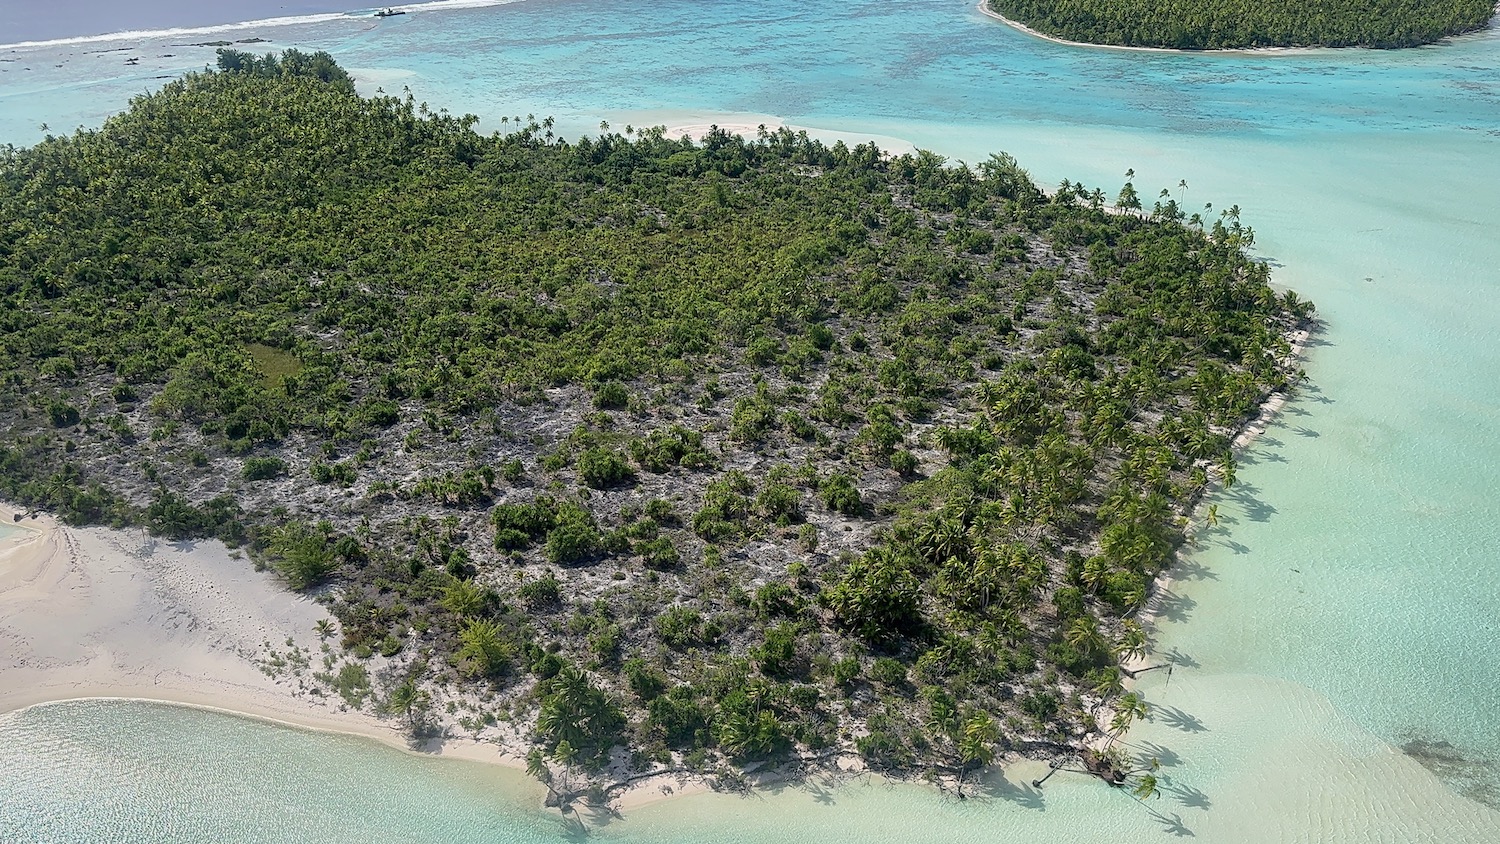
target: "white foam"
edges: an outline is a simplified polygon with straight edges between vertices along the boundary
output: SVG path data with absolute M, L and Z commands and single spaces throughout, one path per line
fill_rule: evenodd
M 0 44 L 0 50 L 38 49 L 74 45 L 209 35 L 247 30 L 322 23 L 343 20 L 363 20 L 371 17 L 375 9 L 357 9 L 345 12 L 276 17 L 224 24 L 145 30 L 129 30 L 103 34 Z M 428 2 L 393 6 L 389 8 L 409 13 L 480 8 L 510 4 L 521 0 L 431 0 Z

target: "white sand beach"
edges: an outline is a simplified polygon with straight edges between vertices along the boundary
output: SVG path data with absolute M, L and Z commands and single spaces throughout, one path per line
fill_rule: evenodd
M 409 752 L 524 768 L 521 740 L 481 741 L 463 737 L 431 740 L 413 751 L 398 724 L 347 707 L 338 696 L 309 694 L 305 681 L 284 673 L 274 678 L 259 666 L 272 650 L 287 652 L 289 636 L 295 645 L 316 654 L 322 645 L 314 627 L 329 614 L 315 601 L 287 590 L 271 572 L 258 572 L 244 555 L 214 541 L 165 541 L 136 530 L 67 527 L 46 514 L 31 515 L 8 504 L 0 504 L 0 524 L 18 528 L 0 538 L 0 713 L 57 701 L 87 698 L 131 698 L 214 709 L 300 727 L 365 736 Z M 701 779 L 669 774 L 637 781 L 617 793 L 613 805 L 622 810 L 708 789 Z
M 804 132 L 829 146 L 841 141 L 850 147 L 872 142 L 887 154 L 896 155 L 916 153 L 916 145 L 905 139 L 881 135 L 841 131 L 786 123 L 778 118 L 769 116 L 758 118 L 752 115 L 726 114 L 721 121 L 702 115 L 694 115 L 689 123 L 674 121 L 666 124 L 664 135 L 671 139 L 686 139 L 700 141 L 714 128 L 755 141 L 762 128 L 773 133 L 785 128 L 794 132 Z
M 0 712 L 58 700 L 92 697 L 141 698 L 223 709 L 309 727 L 361 733 L 396 742 L 394 729 L 365 714 L 340 710 L 343 701 L 298 695 L 295 680 L 270 678 L 255 662 L 273 648 L 285 650 L 289 635 L 299 646 L 318 652 L 317 622 L 328 614 L 317 602 L 287 592 L 269 572 L 256 572 L 248 559 L 215 541 L 168 542 L 138 531 L 66 527 L 44 514 L 14 522 L 15 508 L 0 504 L 0 519 L 21 529 L 0 539 Z

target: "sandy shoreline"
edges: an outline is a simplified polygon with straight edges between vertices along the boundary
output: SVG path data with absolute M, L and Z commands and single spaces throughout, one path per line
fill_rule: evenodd
M 322 646 L 314 627 L 329 614 L 320 604 L 289 591 L 269 572 L 256 572 L 248 559 L 215 541 L 167 543 L 136 530 L 66 527 L 45 514 L 16 521 L 17 509 L 0 502 L 0 522 L 19 530 L 0 539 L 0 713 L 72 699 L 129 699 L 196 707 L 293 727 L 361 736 L 404 751 L 525 769 L 523 745 L 463 738 L 434 739 L 414 750 L 397 725 L 348 708 L 337 696 L 317 697 L 307 692 L 306 681 L 262 671 L 255 660 L 290 642 L 316 655 Z M 616 791 L 609 803 L 614 810 L 630 810 L 674 797 L 710 790 L 703 777 L 675 772 L 634 780 Z M 1289 399 L 1286 392 L 1273 394 L 1232 442 L 1239 453 L 1262 435 Z M 1170 595 L 1176 566 L 1159 574 L 1137 619 L 1153 635 L 1155 618 Z M 1311 331 L 1302 328 L 1292 335 L 1288 363 L 1302 362 Z M 861 772 L 860 760 L 840 758 L 829 774 Z M 757 786 L 785 780 L 782 774 L 770 772 L 750 778 Z M 1147 667 L 1153 658 L 1149 653 L 1123 665 L 1131 671 Z M 992 775 L 1026 760 L 1009 757 L 993 766 Z
M 1047 34 L 1020 22 L 1008 18 L 989 8 L 987 0 L 980 0 L 976 7 L 983 15 L 999 21 L 1010 27 L 1033 37 L 1061 45 L 1083 48 L 1120 51 L 1177 54 L 1207 53 L 1214 54 L 1291 55 L 1309 53 L 1317 50 L 1338 48 L 1294 47 L 1274 47 L 1215 49 L 1188 49 L 1101 44 L 1068 40 Z
M 397 725 L 345 706 L 337 696 L 317 697 L 307 692 L 304 680 L 264 673 L 254 661 L 290 641 L 316 655 L 322 645 L 314 626 L 329 615 L 320 604 L 289 591 L 269 572 L 256 572 L 249 560 L 214 541 L 165 543 L 136 530 L 66 527 L 45 514 L 15 522 L 16 509 L 0 502 L 0 522 L 20 529 L 0 539 L 0 713 L 71 699 L 127 699 L 196 707 L 292 727 L 361 736 L 402 751 L 525 769 L 523 743 L 459 738 L 434 739 L 414 749 Z M 631 781 L 611 795 L 610 809 L 627 811 L 672 798 L 711 790 L 703 776 L 672 772 Z M 1232 442 L 1239 453 L 1264 432 L 1289 399 L 1285 391 L 1272 396 Z M 1175 566 L 1159 574 L 1137 619 L 1155 638 L 1153 622 L 1172 586 Z M 860 759 L 845 756 L 832 760 L 829 776 L 861 774 Z M 1303 328 L 1291 336 L 1290 363 L 1302 362 L 1311 332 Z M 1036 762 L 1018 755 L 999 760 L 986 775 L 1004 777 L 1007 769 Z M 787 781 L 787 774 L 772 770 L 747 777 L 756 787 Z M 1150 653 L 1124 664 L 1130 671 L 1147 667 L 1153 659 Z
M 304 673 L 265 671 L 258 662 L 273 652 L 295 646 L 318 660 L 328 646 L 335 658 L 344 659 L 334 643 L 320 640 L 315 626 L 331 616 L 321 604 L 289 590 L 270 572 L 257 572 L 246 556 L 215 541 L 163 541 L 139 529 L 71 528 L 44 514 L 17 519 L 18 509 L 0 502 L 0 524 L 17 528 L 0 539 L 0 714 L 69 699 L 128 699 L 197 707 L 294 727 L 361 736 L 406 752 L 468 760 L 522 769 L 529 744 L 512 730 L 489 739 L 443 737 L 413 749 L 399 725 L 349 707 L 335 694 L 319 694 Z M 710 788 L 702 776 L 673 772 L 635 780 L 616 789 L 609 804 L 616 809 L 630 809 Z M 1233 450 L 1241 451 L 1263 433 L 1287 401 L 1287 393 L 1276 393 L 1233 439 Z M 1159 574 L 1137 619 L 1153 635 L 1156 614 L 1171 595 L 1175 566 Z M 842 757 L 827 764 L 830 776 L 862 771 L 858 757 Z M 1290 362 L 1301 362 L 1310 332 L 1302 329 L 1291 336 Z M 785 772 L 772 770 L 748 777 L 757 786 L 786 780 Z M 720 129 L 752 136 L 759 126 L 727 121 Z M 675 127 L 669 134 L 699 136 L 713 123 Z M 1027 760 L 1011 756 L 993 767 L 992 774 Z M 1149 655 L 1125 664 L 1132 671 L 1149 665 Z
M 742 136 L 748 140 L 758 139 L 761 128 L 773 133 L 783 128 L 791 128 L 778 121 L 768 121 L 760 124 L 753 124 L 741 122 L 707 123 L 688 124 L 668 127 L 665 132 L 666 137 L 674 139 L 687 139 L 699 141 L 715 128 L 728 134 Z
M 314 626 L 328 614 L 319 604 L 288 591 L 269 572 L 256 572 L 248 560 L 217 542 L 165 542 L 136 531 L 66 527 L 44 513 L 15 523 L 16 508 L 0 503 L 0 520 L 22 529 L 0 540 L 0 713 L 69 699 L 135 699 L 206 708 L 297 727 L 365 736 L 396 748 L 409 749 L 396 726 L 345 706 L 337 696 L 318 697 L 308 692 L 306 681 L 284 674 L 272 677 L 255 663 L 270 651 L 287 648 L 287 639 L 317 655 L 321 645 Z M 504 758 L 498 745 L 451 739 L 423 751 L 520 766 L 519 760 Z
M 284 646 L 288 637 L 314 651 L 320 646 L 313 627 L 327 612 L 316 603 L 283 590 L 269 573 L 255 572 L 249 562 L 216 542 L 163 542 L 136 531 L 65 527 L 46 514 L 14 523 L 16 508 L 0 503 L 0 519 L 23 530 L 0 540 L 0 713 L 60 700 L 83 698 L 141 698 L 220 709 L 297 725 L 359 733 L 390 741 L 392 731 L 373 718 L 339 710 L 336 703 L 297 696 L 289 680 L 269 678 L 252 661 L 265 653 L 266 645 Z
M 320 604 L 287 590 L 270 572 L 257 572 L 247 558 L 215 541 L 166 542 L 133 530 L 67 527 L 44 513 L 16 521 L 17 507 L 0 502 L 0 522 L 19 530 L 0 539 L 0 714 L 63 701 L 93 699 L 144 701 L 204 709 L 290 727 L 359 736 L 405 752 L 525 769 L 524 748 L 494 741 L 457 737 L 433 739 L 414 749 L 398 725 L 349 708 L 336 694 L 322 697 L 309 693 L 307 680 L 287 673 L 268 674 L 255 662 L 274 650 L 286 650 L 288 639 L 318 657 L 322 645 L 314 626 L 329 615 Z M 633 809 L 673 796 L 707 791 L 705 782 L 674 773 L 640 779 L 617 791 L 610 804 L 617 809 Z
M 1261 407 L 1259 413 L 1237 433 L 1231 444 L 1231 450 L 1237 456 L 1263 435 L 1291 397 L 1287 391 L 1280 391 L 1272 394 Z M 1154 640 L 1154 621 L 1161 611 L 1163 603 L 1173 597 L 1170 588 L 1175 579 L 1178 561 L 1157 576 L 1149 588 L 1149 597 L 1135 618 Z M 1299 328 L 1288 337 L 1291 347 L 1286 360 L 1288 366 L 1299 365 L 1305 361 L 1305 352 L 1312 335 L 1312 328 Z M 1129 661 L 1121 666 L 1130 671 L 1137 671 L 1151 664 L 1150 653 Z M 1190 520 L 1196 519 L 1198 513 L 1206 508 L 1205 500 L 1210 496 L 1206 494 L 1199 498 L 1187 515 Z
M 345 706 L 335 694 L 321 697 L 308 693 L 306 679 L 288 673 L 268 674 L 255 663 L 271 650 L 285 649 L 287 639 L 319 656 L 321 644 L 314 627 L 327 613 L 321 605 L 285 589 L 270 572 L 256 572 L 249 560 L 214 541 L 166 543 L 135 530 L 68 527 L 43 514 L 13 522 L 18 509 L 0 502 L 0 521 L 21 529 L 0 539 L 0 714 L 63 701 L 90 699 L 132 700 L 193 707 L 285 726 L 366 737 L 403 752 L 524 768 L 525 742 L 503 734 L 496 740 L 443 737 L 413 748 L 397 725 Z M 613 789 L 606 808 L 579 806 L 583 814 L 628 811 L 669 799 L 712 790 L 707 777 L 676 770 L 639 778 Z M 843 777 L 866 773 L 861 759 L 849 754 L 814 761 L 810 770 L 797 763 L 747 773 L 745 780 L 754 789 L 811 776 L 827 785 Z M 1036 764 L 1023 758 L 1006 758 L 986 775 L 999 776 L 1012 765 Z
M 804 132 L 810 137 L 830 146 L 840 141 L 851 147 L 866 143 L 874 143 L 887 154 L 899 155 L 917 152 L 916 145 L 902 138 L 871 134 L 789 124 L 778 118 L 770 116 L 753 123 L 743 114 L 725 116 L 723 121 L 699 118 L 693 122 L 669 125 L 664 130 L 665 136 L 672 139 L 689 139 L 699 143 L 712 129 L 716 128 L 731 135 L 739 135 L 752 142 L 758 139 L 762 127 L 772 133 L 785 129 L 798 133 Z

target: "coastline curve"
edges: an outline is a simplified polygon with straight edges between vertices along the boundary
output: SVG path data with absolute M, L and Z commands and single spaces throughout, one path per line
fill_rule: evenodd
M 1063 46 L 1113 51 L 1167 54 L 1179 54 L 1246 55 L 1276 57 L 1314 54 L 1326 51 L 1371 50 L 1380 48 L 1355 46 L 1341 47 L 1251 47 L 1191 49 L 1108 44 L 1075 41 L 1048 34 L 1019 21 L 1009 18 L 990 8 L 987 0 L 979 0 L 975 7 L 982 15 L 998 21 L 1029 36 Z M 1488 25 L 1477 30 L 1446 36 L 1433 44 L 1450 43 L 1456 39 L 1481 35 L 1497 25 L 1493 16 Z M 1496 14 L 1500 16 L 1500 3 L 1496 3 Z

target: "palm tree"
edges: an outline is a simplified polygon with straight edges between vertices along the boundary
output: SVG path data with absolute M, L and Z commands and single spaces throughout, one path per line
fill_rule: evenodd
M 930 701 L 930 708 L 929 715 L 924 724 L 927 730 L 935 736 L 952 734 L 958 726 L 957 717 L 957 712 L 950 701 L 941 697 Z
M 526 757 L 526 773 L 551 788 L 552 774 L 545 762 L 545 756 L 540 748 L 533 748 Z
M 569 812 L 572 795 L 570 788 L 570 784 L 579 752 L 572 743 L 565 739 L 555 746 L 551 754 L 552 758 L 563 766 L 563 773 L 559 779 L 558 788 L 554 791 L 558 796 L 559 811 Z M 553 789 L 552 783 L 548 782 L 549 791 Z
M 461 647 L 456 655 L 456 661 L 465 674 L 476 677 L 490 677 L 502 672 L 509 664 L 510 650 L 504 638 L 504 632 L 498 623 L 489 619 L 471 619 L 460 633 Z
M 1098 653 L 1107 649 L 1107 644 L 1098 629 L 1097 622 L 1093 616 L 1087 615 L 1073 621 L 1065 633 L 1065 640 L 1080 651 L 1086 654 Z
M 925 556 L 929 561 L 935 563 L 955 558 L 966 561 L 969 557 L 968 538 L 961 522 L 953 519 L 928 520 L 917 532 L 917 541 Z
M 71 472 L 72 467 L 68 466 L 62 471 L 50 476 L 45 486 L 45 494 L 49 503 L 59 507 L 66 504 L 74 487 L 74 478 Z
M 962 787 L 964 776 L 970 766 L 982 767 L 991 764 L 995 757 L 994 743 L 998 740 L 999 731 L 992 717 L 985 712 L 975 712 L 964 724 L 958 745 L 959 754 L 961 762 L 957 788 L 958 796 L 962 798 Z
M 1159 798 L 1161 794 L 1157 778 L 1154 774 L 1148 773 L 1141 776 L 1131 791 L 1132 795 L 1139 800 L 1144 800 L 1150 798 Z
M 1096 555 L 1085 560 L 1081 579 L 1084 585 L 1088 587 L 1089 592 L 1096 594 L 1106 583 L 1110 572 L 1108 561 L 1102 555 Z
M 1235 463 L 1232 452 L 1226 451 L 1221 459 L 1220 466 L 1221 481 L 1226 489 L 1231 488 L 1235 482 Z
M 1210 504 L 1206 512 L 1205 520 L 1210 527 L 1216 527 L 1218 524 L 1218 504 Z
M 386 704 L 387 713 L 400 716 L 406 719 L 408 730 L 415 736 L 431 700 L 430 694 L 417 686 L 414 678 L 408 677 L 399 684 L 391 691 Z
M 774 691 L 770 683 L 761 678 L 754 678 L 743 687 L 748 701 L 753 705 L 755 714 L 758 716 L 764 704 L 771 698 Z
M 577 750 L 589 749 L 604 752 L 616 741 L 616 733 L 622 717 L 612 701 L 602 690 L 595 686 L 584 672 L 570 665 L 563 668 L 550 683 L 550 690 L 543 700 L 537 720 L 537 732 L 555 741 L 566 741 Z
M 444 607 L 461 616 L 474 616 L 483 610 L 488 597 L 486 589 L 470 580 L 454 580 L 444 590 L 444 595 L 441 602 Z
M 1114 651 L 1116 657 L 1125 662 L 1142 657 L 1146 652 L 1148 640 L 1146 634 L 1137 622 L 1127 618 L 1123 623 L 1124 632 L 1119 643 L 1115 646 Z
M 1135 720 L 1146 717 L 1149 711 L 1146 702 L 1138 693 L 1131 692 L 1120 696 L 1114 703 L 1114 715 L 1111 721 L 1111 728 L 1113 737 L 1117 738 L 1124 733 Z
M 725 719 L 719 727 L 717 738 L 721 747 L 731 755 L 739 755 L 744 753 L 749 749 L 752 742 L 751 725 L 747 716 L 738 714 Z
M 1121 672 L 1117 668 L 1101 672 L 1101 678 L 1093 688 L 1094 693 L 1103 698 L 1109 698 L 1121 693 L 1124 689 Z

